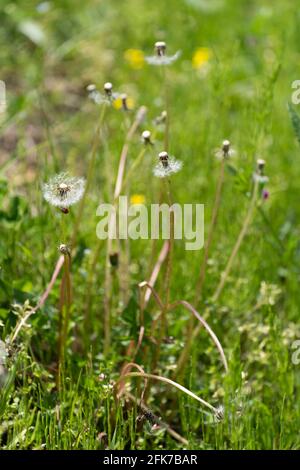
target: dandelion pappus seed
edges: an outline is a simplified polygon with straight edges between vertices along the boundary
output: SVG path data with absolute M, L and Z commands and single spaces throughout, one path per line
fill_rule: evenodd
M 52 178 L 49 182 L 43 185 L 43 193 L 44 199 L 52 205 L 59 208 L 64 212 L 67 213 L 70 206 L 78 202 L 82 197 L 84 192 L 85 184 L 85 180 L 81 178 L 70 177 L 67 173 L 60 173 Z

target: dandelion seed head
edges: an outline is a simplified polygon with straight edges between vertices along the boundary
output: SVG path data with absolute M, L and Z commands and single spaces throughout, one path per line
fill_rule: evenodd
M 101 104 L 107 104 L 109 105 L 116 100 L 119 95 L 118 93 L 114 93 L 112 92 L 113 86 L 110 82 L 106 82 L 103 87 L 104 93 L 100 93 L 95 84 L 91 84 L 87 86 L 88 96 L 94 103 L 98 105 Z
M 43 193 L 44 199 L 52 205 L 61 209 L 65 210 L 72 205 L 78 202 L 82 197 L 84 192 L 85 184 L 85 180 L 82 178 L 69 177 L 68 173 L 60 173 L 52 178 L 49 182 L 43 185 Z
M 180 55 L 180 51 L 177 51 L 174 55 L 170 56 L 166 56 L 166 49 L 167 47 L 165 42 L 163 41 L 157 41 L 155 44 L 155 49 L 156 53 L 154 56 L 150 56 L 145 58 L 146 62 L 151 65 L 168 65 L 172 63 L 177 60 Z
M 154 166 L 153 172 L 155 176 L 160 178 L 164 178 L 176 173 L 181 170 L 182 166 L 182 162 L 178 160 L 177 161 L 174 157 L 170 157 L 167 152 L 164 151 L 159 153 L 158 158 L 159 156 L 159 161 L 155 167 Z
M 165 55 L 157 56 L 159 55 L 153 56 L 149 56 L 145 58 L 146 62 L 150 65 L 160 66 L 161 65 L 169 65 L 176 61 L 179 57 L 180 55 L 180 51 L 177 51 L 174 55 L 170 56 Z

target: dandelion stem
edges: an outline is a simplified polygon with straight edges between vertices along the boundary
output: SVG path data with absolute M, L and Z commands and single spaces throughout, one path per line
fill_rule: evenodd
M 68 329 L 70 319 L 71 303 L 71 290 L 70 267 L 70 254 L 64 254 L 64 272 L 61 284 L 60 293 L 60 300 L 59 329 L 58 350 L 59 352 L 58 367 L 57 386 L 59 391 L 61 391 L 61 381 L 63 374 L 65 358 L 65 353 L 67 341 Z
M 162 313 L 162 326 L 161 330 L 162 338 L 166 333 L 167 325 L 167 321 L 166 316 L 170 298 L 170 291 L 172 271 L 173 252 L 174 244 L 174 213 L 172 209 L 171 211 L 172 204 L 171 187 L 171 183 L 169 178 L 167 181 L 167 194 L 170 211 L 170 230 L 169 249 L 167 263 L 166 273 L 165 292 L 165 306 Z
M 125 142 L 122 149 L 120 157 L 114 193 L 114 204 L 116 205 L 119 196 L 120 196 L 123 185 L 123 181 L 128 153 L 130 144 L 134 136 L 146 113 L 146 109 L 143 105 L 138 111 L 136 116 L 127 133 L 125 138 Z M 112 242 L 109 234 L 107 242 L 107 248 L 105 270 L 105 280 L 104 303 L 104 353 L 108 354 L 110 346 L 110 312 L 112 283 L 111 276 L 110 256 L 111 252 Z M 114 217 L 110 217 L 108 224 L 108 234 L 114 233 L 114 227 L 115 221 Z
M 220 205 L 222 190 L 224 180 L 225 158 L 223 158 L 221 162 L 220 171 L 218 179 L 216 191 L 214 204 L 212 214 L 211 222 L 208 236 L 204 251 L 204 255 L 200 270 L 196 291 L 195 300 L 195 305 L 197 305 L 201 297 L 203 285 L 205 280 L 207 263 L 209 255 L 211 245 L 216 224 Z
M 85 189 L 79 205 L 77 216 L 74 225 L 73 235 L 72 237 L 71 246 L 75 246 L 79 229 L 80 223 L 82 219 L 86 199 L 88 192 L 90 188 L 94 173 L 94 169 L 100 137 L 101 128 L 102 128 L 105 116 L 106 110 L 106 106 L 105 102 L 102 106 L 101 111 L 98 122 L 96 128 L 90 157 L 87 171 L 87 175 Z
M 217 220 L 221 199 L 224 178 L 225 162 L 225 158 L 223 158 L 221 162 L 220 170 L 216 190 L 214 204 L 212 212 L 212 217 L 208 236 L 207 241 L 205 245 L 204 251 L 204 255 L 200 270 L 196 291 L 194 304 L 197 306 L 201 297 L 203 287 L 205 280 L 207 263 L 209 255 L 214 232 Z M 196 317 L 192 316 L 189 321 L 188 329 L 187 334 L 187 340 L 179 358 L 177 369 L 176 373 L 179 374 L 184 368 L 186 362 L 188 358 L 191 347 L 193 342 L 194 336 L 192 333 L 195 325 L 195 318 Z
M 126 186 L 130 180 L 133 174 L 136 169 L 140 164 L 142 162 L 146 152 L 146 148 L 144 147 L 140 152 L 137 157 L 134 161 L 127 174 L 122 185 L 122 188 Z
M 252 196 L 247 213 L 245 218 L 240 232 L 232 251 L 225 269 L 218 286 L 212 298 L 213 302 L 216 302 L 222 292 L 231 270 L 232 266 L 240 248 L 242 242 L 247 232 L 249 226 L 252 219 L 253 215 L 256 205 L 259 183 L 258 179 L 256 179 L 254 185 Z

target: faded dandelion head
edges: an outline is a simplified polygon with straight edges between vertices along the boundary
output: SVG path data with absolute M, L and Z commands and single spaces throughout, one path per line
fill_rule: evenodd
M 146 145 L 153 145 L 153 143 L 151 139 L 151 132 L 148 130 L 144 130 L 146 131 L 143 131 L 141 136 L 142 142 Z
M 232 148 L 231 143 L 229 140 L 225 139 L 222 143 L 222 146 L 215 151 L 215 154 L 217 158 L 221 160 L 224 159 L 228 159 L 234 155 L 235 154 L 235 150 Z
M 160 178 L 164 178 L 176 173 L 181 170 L 182 166 L 182 162 L 178 160 L 171 156 L 171 158 L 167 152 L 164 151 L 159 153 L 158 158 L 159 156 L 159 161 L 155 167 L 154 168 L 153 172 L 155 176 Z
M 164 124 L 166 122 L 167 118 L 167 111 L 165 110 L 163 110 L 160 115 L 155 118 L 154 120 L 154 124 L 158 126 Z
M 104 93 L 101 93 L 97 88 L 95 84 L 91 84 L 87 86 L 88 96 L 94 103 L 98 105 L 101 104 L 112 104 L 113 101 L 116 100 L 119 95 L 118 93 L 113 93 L 113 87 L 112 83 L 108 82 L 106 82 L 103 87 Z
M 60 244 L 59 249 L 60 252 L 65 255 L 70 255 L 71 252 L 69 247 L 67 246 L 69 245 L 64 244 Z
M 218 406 L 215 412 L 214 417 L 217 422 L 221 422 L 224 418 L 225 414 L 225 410 L 223 405 L 219 405 L 221 406 Z
M 151 65 L 168 65 L 172 63 L 177 60 L 180 55 L 180 51 L 178 51 L 172 56 L 167 56 L 166 53 L 166 47 L 167 49 L 166 43 L 162 41 L 159 41 L 155 43 L 155 50 L 156 54 L 154 56 L 150 56 L 145 58 L 146 62 Z
M 70 177 L 67 173 L 60 173 L 52 178 L 49 182 L 43 185 L 43 193 L 44 199 L 52 205 L 59 208 L 64 212 L 72 205 L 78 202 L 82 197 L 84 192 L 85 184 L 85 180 L 81 178 Z

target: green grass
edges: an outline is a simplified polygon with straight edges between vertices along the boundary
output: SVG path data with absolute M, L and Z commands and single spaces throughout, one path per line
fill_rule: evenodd
M 292 363 L 292 342 L 300 336 L 299 309 L 300 250 L 299 245 L 299 205 L 300 149 L 294 132 L 300 129 L 295 104 L 289 114 L 293 80 L 298 79 L 299 11 L 294 0 L 274 3 L 264 0 L 174 0 L 166 2 L 139 0 L 97 2 L 72 0 L 45 3 L 46 12 L 37 11 L 38 2 L 3 2 L 0 38 L 1 79 L 6 82 L 7 110 L 0 129 L 0 311 L 2 347 L 8 350 L 8 357 L 2 352 L 0 402 L 0 447 L 9 449 L 299 449 L 299 408 L 300 368 Z M 130 143 L 126 173 L 142 149 L 140 134 L 143 129 L 155 130 L 154 120 L 165 108 L 165 91 L 161 70 L 145 64 L 136 70 L 124 57 L 125 50 L 134 48 L 151 56 L 155 40 L 166 40 L 170 55 L 181 49 L 181 58 L 167 68 L 166 80 L 168 91 L 170 123 L 170 153 L 184 162 L 183 170 L 172 178 L 172 197 L 177 203 L 205 203 L 205 234 L 209 229 L 220 165 L 213 152 L 228 137 L 237 153 L 226 165 L 222 195 L 201 297 L 196 307 L 220 339 L 230 368 L 226 375 L 218 350 L 203 327 L 193 342 L 185 366 L 176 381 L 215 407 L 224 406 L 224 417 L 218 421 L 197 400 L 168 384 L 149 379 L 142 407 L 140 401 L 145 380 L 128 376 L 125 395 L 118 399 L 116 384 L 126 362 L 138 363 L 145 372 L 174 380 L 177 362 L 189 337 L 190 314 L 182 305 L 167 313 L 169 335 L 175 340 L 160 343 L 160 329 L 154 331 L 152 321 L 161 311 L 152 297 L 144 313 L 145 336 L 135 359 L 127 347 L 137 344 L 140 326 L 139 283 L 148 279 L 163 243 L 140 240 L 120 243 L 121 266 L 107 268 L 107 244 L 96 239 L 97 209 L 100 202 L 112 202 L 121 149 L 129 126 L 139 106 L 147 106 L 147 116 Z M 74 205 L 67 217 L 44 201 L 40 185 L 56 173 L 64 170 L 73 175 L 86 177 L 101 108 L 87 99 L 86 86 L 95 82 L 100 90 L 107 80 L 134 99 L 135 110 L 127 113 L 108 107 L 95 154 L 95 162 L 76 241 L 72 246 L 72 275 L 73 297 L 61 387 L 57 387 L 60 274 L 44 305 L 32 315 L 13 343 L 9 342 L 20 318 L 39 301 L 50 280 L 60 254 L 57 247 L 62 243 L 61 218 L 66 217 L 66 240 L 71 241 L 80 205 Z M 193 305 L 203 251 L 185 251 L 183 241 L 175 241 L 169 301 L 186 300 Z M 257 206 L 221 295 L 212 300 L 248 210 L 252 188 L 252 176 L 257 158 L 265 158 L 270 198 Z M 167 197 L 165 187 L 151 175 L 155 155 L 164 148 L 164 132 L 162 127 L 155 131 L 156 148 L 146 151 L 142 164 L 135 169 L 127 192 L 145 196 L 147 205 Z M 105 298 L 109 295 L 105 275 L 111 273 L 110 346 L 104 343 Z M 208 65 L 195 71 L 191 60 L 198 46 L 212 50 Z M 154 287 L 165 301 L 166 261 Z

